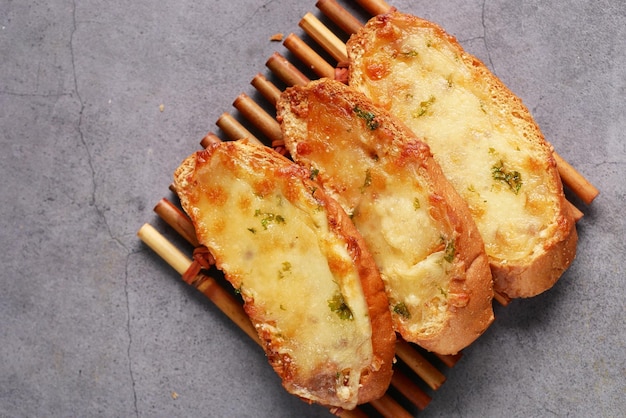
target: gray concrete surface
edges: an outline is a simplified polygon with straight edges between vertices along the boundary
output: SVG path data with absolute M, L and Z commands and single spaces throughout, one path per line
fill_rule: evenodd
M 272 52 L 285 50 L 268 39 L 276 32 L 303 34 L 296 24 L 306 11 L 316 12 L 313 1 L 139 1 L 0 0 L 0 284 L 0 416 L 5 417 L 247 417 L 328 417 L 326 409 L 307 405 L 285 393 L 261 352 L 208 301 L 178 280 L 177 275 L 135 236 L 144 221 L 165 229 L 151 209 L 161 197 L 172 197 L 167 188 L 174 168 L 198 143 L 241 91 L 254 94 L 249 82 L 257 72 L 269 74 L 263 65 Z M 497 321 L 446 375 L 448 379 L 420 417 L 464 417 L 625 416 L 626 374 L 624 311 L 626 119 L 626 6 L 622 0 L 580 1 L 395 1 L 392 5 L 440 23 L 470 51 L 483 60 L 523 99 L 558 152 L 600 188 L 602 194 L 588 207 L 570 195 L 586 215 L 578 225 L 580 237 L 577 259 L 556 287 L 541 296 L 496 308 Z

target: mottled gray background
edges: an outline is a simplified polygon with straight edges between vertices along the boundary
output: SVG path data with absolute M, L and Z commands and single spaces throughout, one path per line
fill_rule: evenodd
M 240 92 L 255 93 L 249 83 L 257 72 L 269 75 L 264 63 L 274 50 L 286 53 L 282 45 L 268 40 L 276 32 L 303 34 L 296 24 L 307 10 L 317 13 L 313 1 L 139 1 L 0 0 L 0 261 L 0 417 L 54 416 L 159 417 L 221 416 L 258 417 L 329 416 L 324 408 L 309 406 L 285 393 L 261 351 L 205 299 L 180 281 L 175 273 L 135 237 L 144 221 L 166 230 L 151 210 L 160 197 L 168 197 L 172 171 L 186 155 L 199 148 L 198 143 Z M 538 297 L 496 308 L 497 322 L 465 354 L 426 410 L 415 416 L 520 416 L 624 416 L 626 389 L 624 310 L 624 236 L 626 96 L 626 5 L 622 0 L 584 1 L 394 1 L 393 5 L 441 24 L 469 50 L 483 60 L 526 103 L 556 150 L 601 189 L 601 195 L 588 207 L 573 198 L 586 215 L 579 224 L 579 256 L 554 289 Z M 343 0 L 363 21 L 365 13 Z

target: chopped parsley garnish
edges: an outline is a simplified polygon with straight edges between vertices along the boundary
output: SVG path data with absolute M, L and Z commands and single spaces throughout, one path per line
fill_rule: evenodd
M 316 168 L 311 168 L 310 173 L 310 180 L 316 180 L 317 177 L 319 173 L 319 170 Z
M 272 214 L 274 213 L 263 212 L 257 208 L 254 215 L 256 217 L 262 217 L 261 224 L 266 231 L 269 225 L 273 223 L 280 224 L 285 224 L 285 218 L 280 215 Z
M 375 130 L 379 127 L 379 123 L 375 120 L 376 116 L 374 113 L 367 111 L 363 110 L 357 106 L 356 105 L 353 109 L 353 110 L 358 117 L 364 119 L 366 122 L 367 127 L 371 130 Z
M 284 279 L 291 271 L 292 266 L 290 262 L 286 261 L 282 263 L 282 267 L 279 271 L 278 274 L 278 278 L 280 279 Z
M 523 183 L 522 181 L 521 174 L 517 171 L 509 171 L 504 168 L 504 164 L 502 160 L 498 164 L 494 165 L 491 169 L 493 179 L 507 184 L 514 193 L 518 194 L 521 187 Z
M 413 202 L 413 206 L 416 211 L 420 209 L 421 207 L 421 206 L 420 202 L 418 198 L 415 198 Z
M 455 245 L 454 240 L 451 240 L 446 242 L 445 250 L 444 255 L 444 260 L 450 263 L 452 263 L 454 259 L 455 253 Z
M 444 250 L 444 254 L 443 259 L 449 263 L 452 263 L 454 259 L 455 255 L 455 244 L 454 239 L 447 239 L 445 236 L 441 235 L 440 238 L 441 245 L 445 245 Z
M 339 292 L 334 295 L 332 299 L 328 300 L 328 305 L 332 312 L 336 313 L 340 319 L 347 320 L 353 320 L 353 314 L 351 310 L 345 301 L 343 295 Z
M 411 315 L 405 303 L 401 302 L 396 304 L 393 308 L 393 312 L 399 315 L 405 319 L 410 319 Z
M 416 111 L 413 114 L 414 117 L 420 117 L 426 115 L 428 111 L 431 106 L 436 100 L 435 96 L 431 96 L 428 100 L 420 102 L 420 104 Z
M 361 193 L 364 193 L 365 189 L 370 186 L 372 182 L 371 171 L 370 169 L 367 169 L 365 173 L 365 178 L 364 182 L 362 187 L 361 185 Z

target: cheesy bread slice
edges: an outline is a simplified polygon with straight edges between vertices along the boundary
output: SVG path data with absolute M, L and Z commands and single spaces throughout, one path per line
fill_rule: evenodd
M 372 19 L 347 42 L 350 61 L 349 84 L 398 117 L 429 145 L 444 173 L 468 204 L 485 244 L 493 274 L 495 290 L 510 297 L 529 297 L 551 288 L 574 258 L 577 242 L 575 223 L 563 194 L 562 186 L 552 151 L 527 109 L 515 95 L 476 58 L 465 52 L 455 39 L 435 24 L 407 14 L 392 12 Z
M 303 87 L 293 87 L 284 92 L 277 105 L 277 117 L 281 124 L 286 145 L 293 159 L 308 169 L 311 175 L 343 206 L 362 235 L 375 260 L 384 280 L 395 328 L 405 340 L 416 343 L 428 350 L 443 354 L 456 353 L 474 341 L 493 321 L 492 300 L 492 279 L 482 240 L 466 205 L 442 174 L 427 145 L 417 139 L 413 133 L 390 114 L 375 106 L 365 96 L 336 81 L 321 79 Z
M 243 298 L 246 310 L 257 330 L 269 360 L 288 391 L 308 401 L 345 409 L 376 399 L 383 395 L 391 379 L 395 339 L 383 284 L 376 266 L 361 237 L 339 205 L 308 177 L 310 173 L 269 148 L 242 140 L 213 145 L 188 157 L 175 172 L 175 186 L 183 207 L 193 222 L 200 243 L 207 247 L 215 259 L 216 265 Z

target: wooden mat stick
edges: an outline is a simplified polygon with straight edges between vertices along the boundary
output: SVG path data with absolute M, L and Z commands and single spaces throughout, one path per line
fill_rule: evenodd
M 274 106 L 275 106 L 281 94 L 280 88 L 278 88 L 262 74 L 258 73 L 251 82 L 251 85 L 267 100 Z
M 246 94 L 242 93 L 237 97 L 233 103 L 234 107 L 249 121 L 274 143 L 276 141 L 282 141 L 283 137 L 280 125 L 273 116 L 268 113 L 259 105 Z
M 339 413 L 338 417 L 339 416 L 342 418 L 368 418 L 369 416 L 360 409 L 358 408 L 353 409 L 355 410 L 343 410 Z M 331 413 L 335 414 L 333 411 L 331 408 Z
M 455 366 L 458 361 L 462 358 L 462 353 L 459 353 L 455 355 L 444 355 L 435 353 L 435 354 L 447 367 L 451 368 Z
M 271 104 L 275 106 L 282 92 L 272 82 L 268 80 L 264 77 L 262 78 L 257 75 L 252 81 L 252 85 L 258 88 L 265 90 L 268 94 L 269 97 L 265 96 Z M 276 139 L 271 141 L 271 147 L 279 152 L 286 146 L 281 133 L 280 139 Z M 278 125 L 279 130 L 281 125 Z M 265 95 L 262 91 L 261 94 Z
M 391 384 L 395 388 L 405 397 L 420 410 L 424 410 L 433 399 L 428 395 L 408 377 L 406 375 L 396 368 L 393 374 Z
M 215 134 L 211 132 L 210 132 L 200 141 L 200 145 L 204 148 L 207 148 L 210 144 L 222 142 L 221 138 L 220 138 Z
M 274 52 L 265 65 L 278 77 L 289 86 L 300 85 L 307 85 L 311 80 L 301 72 L 283 56 L 279 52 Z
M 414 417 L 410 414 L 388 394 L 386 394 L 381 398 L 370 403 L 383 417 L 388 418 L 410 418 Z
M 155 207 L 155 211 L 164 221 L 178 232 L 178 227 L 187 230 L 191 228 L 192 230 L 188 234 L 182 235 L 189 243 L 193 244 L 198 242 L 193 225 L 189 217 L 176 207 L 172 202 L 167 199 L 163 198 L 159 202 Z M 200 245 L 198 244 L 194 246 Z
M 208 276 L 200 274 L 192 285 L 200 291 L 206 296 L 224 313 L 258 344 L 261 344 L 257 333 L 240 303 L 218 283 L 213 279 Z M 144 224 L 138 232 L 139 238 L 160 256 L 182 276 L 193 262 L 181 252 L 153 227 L 149 224 Z
M 386 13 L 391 9 L 391 6 L 386 3 L 385 1 L 381 0 L 356 0 L 357 3 L 373 16 Z
M 340 63 L 348 61 L 346 44 L 342 41 L 315 16 L 309 12 L 299 21 L 299 26 L 314 40 L 335 59 L 335 60 Z
M 586 204 L 590 204 L 599 194 L 599 190 L 592 185 L 589 181 L 555 151 L 553 153 L 560 174 L 564 184 Z
M 363 25 L 360 21 L 344 8 L 335 0 L 319 0 L 316 4 L 316 6 L 321 12 L 342 29 L 345 33 L 350 34 L 357 32 Z
M 300 38 L 292 33 L 287 36 L 283 43 L 286 48 L 293 53 L 296 58 L 297 58 L 320 77 L 334 78 L 335 72 L 335 68 L 327 62 L 314 50 Z
M 445 376 L 422 356 L 408 343 L 402 340 L 398 340 L 396 344 L 396 355 L 421 378 L 429 386 L 434 390 L 437 390 L 446 380 Z
M 236 120 L 233 116 L 226 112 L 224 112 L 219 118 L 216 124 L 230 139 L 235 140 L 244 138 L 248 138 L 256 142 L 263 143 L 257 138 L 240 123 Z
M 154 208 L 154 211 L 180 235 L 194 247 L 198 247 L 199 245 L 192 222 L 189 219 L 181 210 L 166 198 L 162 198 Z
M 151 225 L 146 223 L 140 229 L 137 234 L 140 239 L 154 251 L 181 275 L 185 273 L 191 264 L 191 260 L 169 242 Z
M 274 53 L 268 61 L 268 68 L 283 81 L 284 81 L 287 87 L 299 85 L 303 86 L 309 83 L 311 81 L 300 72 L 297 68 L 287 61 L 288 66 L 280 61 L 287 60 L 283 57 L 275 57 L 277 53 Z M 304 76 L 304 79 L 300 78 Z
M 575 222 L 579 221 L 584 217 L 584 213 L 578 209 L 575 205 L 570 202 L 566 200 L 567 203 L 570 209 Z

